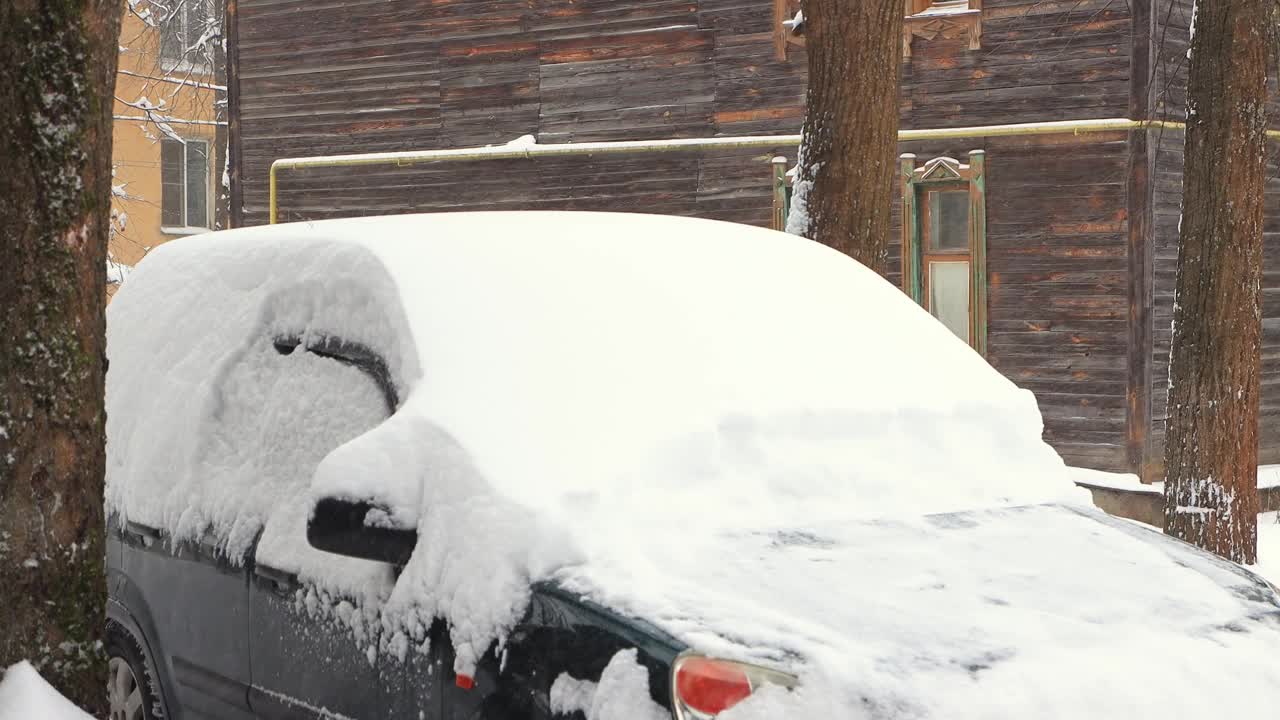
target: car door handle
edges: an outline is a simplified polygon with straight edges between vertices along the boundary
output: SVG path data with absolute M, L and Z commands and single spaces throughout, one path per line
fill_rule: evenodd
M 254 572 L 264 584 L 269 584 L 277 595 L 284 597 L 290 597 L 297 584 L 297 578 L 296 574 L 258 563 L 254 568 Z
M 161 533 L 159 529 L 139 523 L 130 521 L 126 523 L 125 530 L 125 534 L 141 542 L 144 547 L 150 547 L 161 538 Z

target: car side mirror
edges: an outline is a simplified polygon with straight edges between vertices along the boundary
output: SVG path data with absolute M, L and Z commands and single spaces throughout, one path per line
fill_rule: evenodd
M 307 525 L 307 539 L 312 546 L 320 550 L 346 556 L 388 563 L 402 567 L 407 564 L 417 544 L 417 531 L 371 526 L 365 523 L 370 511 L 381 509 L 367 502 L 354 502 L 333 498 L 322 498 L 316 504 Z

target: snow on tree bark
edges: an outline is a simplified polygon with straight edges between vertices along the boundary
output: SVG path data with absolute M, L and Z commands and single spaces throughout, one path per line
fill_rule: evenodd
M 104 715 L 105 660 L 101 644 L 105 608 L 103 492 L 104 458 L 105 268 L 111 191 L 111 113 L 122 2 L 115 0 L 8 0 L 0 8 L 0 176 L 0 264 L 6 275 L 0 290 L 0 476 L 0 668 L 27 657 L 64 695 L 89 710 Z
M 806 118 L 803 130 L 803 147 L 795 181 L 795 195 L 787 230 L 840 250 L 875 270 L 882 271 L 886 260 L 897 147 L 899 82 L 904 9 L 901 0 L 806 0 L 803 6 L 809 71 Z
M 1165 531 L 1230 559 L 1248 563 L 1256 562 L 1258 423 L 1259 419 L 1263 195 L 1266 145 L 1266 72 L 1270 8 L 1268 0 L 1197 0 L 1190 52 L 1183 200 L 1178 255 L 1165 454 L 1166 468 Z

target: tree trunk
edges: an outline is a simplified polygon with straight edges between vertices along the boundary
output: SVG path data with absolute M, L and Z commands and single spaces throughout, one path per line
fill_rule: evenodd
M 6 277 L 0 284 L 0 509 L 0 669 L 26 657 L 57 687 L 75 702 L 101 716 L 105 714 L 105 657 L 101 644 L 105 608 L 103 488 L 104 465 L 105 269 L 111 186 L 111 113 L 122 2 L 118 0 L 4 0 L 0 5 L 0 162 L 0 263 Z
M 1268 0 L 1197 0 L 1190 54 L 1183 202 L 1178 260 L 1166 438 L 1165 531 L 1237 562 L 1256 562 L 1258 423 L 1259 419 L 1263 194 L 1265 170 L 1267 23 L 1271 10 Z
M 895 179 L 904 6 L 902 0 L 805 0 L 803 5 L 809 72 L 806 116 L 793 205 L 786 229 L 842 251 L 878 272 L 884 272 L 890 228 L 891 195 Z

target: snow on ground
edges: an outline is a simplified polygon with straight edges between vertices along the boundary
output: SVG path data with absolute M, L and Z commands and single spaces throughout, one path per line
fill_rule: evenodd
M 91 720 L 91 716 L 79 709 L 45 681 L 29 662 L 23 661 L 8 668 L 0 679 L 0 720 Z
M 866 711 L 908 717 L 1197 716 L 1231 708 L 1181 700 L 1173 688 L 1248 680 L 1261 690 L 1250 702 L 1280 703 L 1280 668 L 1266 662 L 1280 640 L 1265 614 L 1277 607 L 1241 571 L 1089 509 L 1057 454 L 1043 442 L 1037 404 L 887 281 L 831 249 L 782 233 L 712 221 L 639 215 L 470 213 L 345 220 L 235 230 L 166 244 L 147 256 L 109 307 L 107 506 L 117 517 L 162 527 L 176 538 L 204 537 L 233 552 L 279 521 L 272 545 L 325 593 L 350 592 L 363 571 L 309 556 L 295 504 L 335 495 L 384 506 L 377 522 L 417 530 L 420 541 L 408 568 L 365 598 L 356 619 L 379 618 L 399 648 L 421 642 L 433 616 L 447 619 L 462 675 L 525 611 L 531 581 L 553 580 L 615 610 L 642 617 L 696 649 L 796 672 L 807 689 L 808 716 L 851 717 Z M 313 340 L 336 335 L 382 356 L 402 403 L 390 418 L 259 437 L 254 397 L 268 404 L 268 423 L 310 417 L 316 401 L 290 384 L 309 372 L 343 399 L 355 383 L 269 349 L 280 334 Z M 801 717 L 796 707 L 768 717 Z

